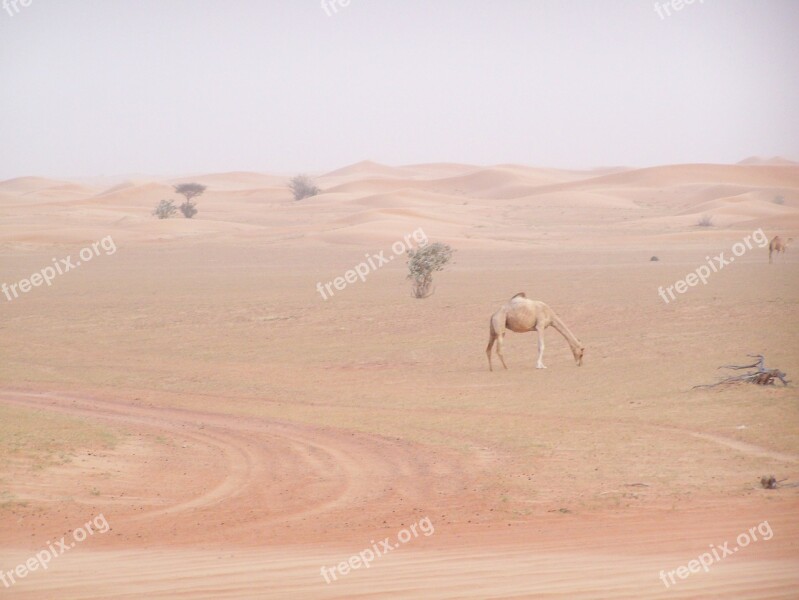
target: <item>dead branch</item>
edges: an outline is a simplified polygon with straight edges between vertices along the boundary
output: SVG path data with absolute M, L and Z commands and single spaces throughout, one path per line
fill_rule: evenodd
M 724 365 L 719 367 L 719 369 L 741 370 L 748 369 L 757 369 L 755 371 L 736 376 L 727 377 L 713 384 L 709 384 L 693 386 L 692 389 L 701 388 L 711 388 L 720 385 L 744 382 L 751 383 L 758 385 L 775 385 L 775 380 L 780 380 L 784 386 L 788 385 L 787 375 L 778 369 L 767 369 L 765 366 L 765 357 L 761 354 L 754 355 L 748 354 L 749 357 L 759 358 L 755 363 L 748 365 Z
M 719 369 L 724 368 L 738 370 L 757 367 L 759 372 L 763 372 L 765 369 L 764 364 L 764 360 L 765 360 L 763 355 L 757 354 L 759 355 L 747 355 L 750 357 L 755 357 L 759 359 L 759 360 L 751 365 L 735 366 L 737 365 L 726 365 L 718 367 Z
M 767 476 L 763 475 L 760 480 L 761 486 L 765 489 L 774 489 L 778 488 L 780 484 L 789 478 L 784 478 L 780 480 L 776 480 L 774 475 Z

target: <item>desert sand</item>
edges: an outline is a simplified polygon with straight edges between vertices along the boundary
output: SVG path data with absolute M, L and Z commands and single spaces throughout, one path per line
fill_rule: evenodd
M 110 235 L 116 249 L 0 304 L 0 572 L 7 572 L 101 513 L 110 526 L 0 591 L 1 599 L 308 598 L 796 598 L 799 587 L 799 414 L 797 386 L 691 388 L 716 381 L 720 365 L 748 363 L 748 354 L 764 354 L 768 365 L 798 379 L 799 246 L 769 264 L 767 248 L 756 246 L 667 304 L 657 293 L 756 231 L 799 239 L 799 165 L 783 159 L 749 158 L 736 165 L 679 165 L 570 171 L 511 165 L 433 164 L 390 166 L 367 161 L 315 177 L 323 194 L 295 202 L 283 174 L 236 172 L 157 178 L 142 176 L 80 181 L 31 176 L 0 182 L 0 282 L 11 285 Z M 566 341 L 547 329 L 546 370 L 535 368 L 537 334 L 506 334 L 504 355 L 510 369 L 489 372 L 485 353 L 490 315 L 518 291 L 549 304 L 586 346 L 584 365 L 577 368 Z M 434 277 L 436 293 L 424 300 L 412 298 L 402 255 L 324 300 L 316 288 L 418 231 L 455 249 L 454 261 Z M 425 518 L 436 528 L 328 584 L 320 572 Z M 774 533 L 667 587 L 660 577 L 766 521 Z M 208 185 L 195 218 L 154 219 L 150 211 L 182 181 Z M 777 489 L 762 489 L 761 475 L 784 480 Z M 696 225 L 707 214 L 713 226 Z

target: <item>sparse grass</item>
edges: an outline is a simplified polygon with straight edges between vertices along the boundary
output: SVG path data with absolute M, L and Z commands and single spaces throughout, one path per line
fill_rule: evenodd
M 0 474 L 14 463 L 24 462 L 32 469 L 42 469 L 53 465 L 69 463 L 78 448 L 112 448 L 116 442 L 116 436 L 106 429 L 81 420 L 47 412 L 0 406 Z
M 29 506 L 27 501 L 16 500 L 16 497 L 7 490 L 2 490 L 0 493 L 0 510 L 5 510 L 15 508 L 23 508 Z

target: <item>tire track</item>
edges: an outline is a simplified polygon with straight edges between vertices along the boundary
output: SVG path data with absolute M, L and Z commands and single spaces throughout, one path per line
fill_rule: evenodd
M 300 526 L 306 529 L 344 520 L 354 525 L 360 523 L 371 528 L 419 507 L 432 504 L 435 486 L 430 484 L 429 451 L 410 444 L 373 435 L 296 424 L 271 419 L 249 418 L 181 409 L 155 407 L 54 393 L 36 393 L 0 391 L 0 402 L 108 423 L 123 427 L 165 433 L 211 449 L 224 465 L 223 473 L 203 471 L 201 465 L 181 466 L 195 471 L 194 477 L 210 489 L 194 496 L 168 500 L 168 505 L 145 509 L 124 518 L 131 523 L 180 527 L 180 521 L 226 522 L 228 528 L 239 527 L 266 531 Z M 452 460 L 447 470 L 453 476 L 448 484 L 453 490 L 464 487 L 463 466 Z M 146 483 L 148 493 L 154 498 L 162 493 L 155 478 Z M 222 517 L 229 514 L 242 515 L 232 525 Z M 167 479 L 163 486 L 174 494 Z M 437 468 L 441 467 L 442 457 L 437 455 Z

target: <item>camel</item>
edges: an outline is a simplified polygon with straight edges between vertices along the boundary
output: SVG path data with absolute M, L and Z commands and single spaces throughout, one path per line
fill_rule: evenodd
M 490 323 L 490 336 L 486 352 L 488 359 L 490 371 L 493 371 L 491 352 L 495 340 L 497 344 L 496 352 L 500 359 L 504 368 L 507 369 L 502 352 L 503 341 L 506 328 L 514 332 L 521 333 L 537 330 L 538 334 L 538 358 L 536 368 L 541 369 L 548 368 L 543 364 L 544 340 L 544 330 L 551 325 L 564 336 L 570 346 L 577 366 L 581 366 L 585 349 L 582 343 L 576 338 L 548 305 L 540 301 L 529 300 L 523 291 L 515 295 L 500 309 L 492 315 Z
M 788 246 L 793 240 L 793 238 L 789 238 L 787 241 L 783 241 L 779 236 L 775 236 L 769 244 L 769 263 L 772 263 L 772 253 L 776 252 L 777 254 L 784 253 Z

